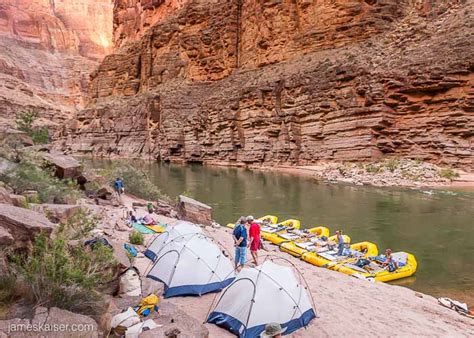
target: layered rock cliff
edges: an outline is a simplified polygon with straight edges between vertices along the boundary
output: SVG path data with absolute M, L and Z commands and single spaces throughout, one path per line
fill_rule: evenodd
M 474 38 L 474 6 L 472 0 L 449 1 L 387 0 L 383 1 L 285 0 L 259 1 L 255 0 L 123 1 L 114 14 L 116 43 L 121 47 L 105 58 L 91 78 L 89 105 L 64 127 L 59 137 L 59 146 L 74 152 L 92 152 L 97 155 L 139 156 L 166 160 L 237 164 L 308 164 L 323 160 L 370 160 L 385 156 L 409 157 L 469 169 L 473 168 L 474 112 Z
M 0 123 L 11 123 L 15 114 L 23 110 L 35 110 L 41 113 L 45 123 L 59 123 L 77 110 L 83 108 L 88 87 L 89 75 L 97 66 L 99 60 L 112 51 L 113 5 L 112 0 L 73 0 L 69 1 L 49 0 L 3 0 L 0 4 Z

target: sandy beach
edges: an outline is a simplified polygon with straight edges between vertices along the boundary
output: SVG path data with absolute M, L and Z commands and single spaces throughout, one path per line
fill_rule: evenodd
M 297 331 L 290 337 L 379 336 L 435 336 L 439 337 L 456 336 L 474 337 L 474 320 L 460 315 L 453 311 L 441 306 L 434 297 L 414 291 L 404 287 L 364 281 L 336 272 L 314 266 L 282 252 L 275 246 L 267 242 L 266 251 L 262 251 L 261 255 L 272 255 L 288 259 L 300 270 L 307 282 L 315 302 L 318 318 L 314 319 L 308 327 Z M 163 300 L 162 307 L 172 304 L 198 321 L 203 323 L 216 294 L 208 294 L 201 297 L 176 297 Z M 204 232 L 232 255 L 233 251 L 233 243 L 230 229 L 206 227 Z M 204 324 L 209 331 L 210 337 L 233 337 L 229 332 L 214 325 Z M 150 267 L 149 259 L 145 258 L 137 258 L 135 264 L 144 276 Z M 156 218 L 161 222 L 172 226 L 177 220 L 157 215 Z M 121 210 L 109 209 L 110 217 L 115 218 L 121 216 Z M 125 207 L 130 207 L 134 199 L 130 197 L 124 197 Z M 121 236 L 126 240 L 128 232 L 117 232 L 114 236 Z M 153 235 L 145 235 L 147 244 L 153 239 Z M 139 215 L 145 210 L 138 210 Z

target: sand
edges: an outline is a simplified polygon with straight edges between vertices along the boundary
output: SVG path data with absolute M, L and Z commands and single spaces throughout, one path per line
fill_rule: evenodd
M 288 259 L 296 266 L 306 279 L 315 302 L 318 318 L 314 319 L 306 329 L 300 329 L 288 337 L 309 337 L 344 336 L 348 337 L 367 336 L 401 336 L 474 337 L 474 319 L 467 318 L 439 305 L 435 298 L 403 287 L 380 283 L 373 283 L 358 279 L 333 271 L 316 267 L 280 251 L 276 246 L 266 243 L 267 252 L 263 251 L 262 255 L 270 254 Z M 176 297 L 164 300 L 170 302 L 200 322 L 204 322 L 216 294 L 210 294 L 200 297 Z M 231 236 L 231 230 L 223 227 L 217 228 L 206 227 L 204 231 L 228 252 L 233 253 L 233 242 Z M 210 333 L 210 337 L 233 337 L 229 332 L 212 324 L 205 324 Z M 144 275 L 150 267 L 149 260 L 145 258 L 138 258 L 135 263 Z M 110 210 L 109 217 L 113 219 L 123 214 L 121 209 Z M 156 218 L 163 223 L 173 224 L 176 220 L 157 215 Z M 126 196 L 122 199 L 126 207 L 130 207 L 133 198 Z M 115 236 L 122 236 L 124 241 L 128 238 L 128 232 L 116 232 Z M 146 235 L 146 241 L 150 242 L 154 235 Z M 144 210 L 139 209 L 138 213 L 143 214 Z

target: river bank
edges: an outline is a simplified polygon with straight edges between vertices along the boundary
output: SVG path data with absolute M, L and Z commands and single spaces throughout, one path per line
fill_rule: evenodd
M 474 190 L 474 172 L 467 172 L 462 170 L 445 167 L 422 161 L 398 158 L 394 158 L 371 162 L 321 162 L 310 165 L 284 165 L 280 164 L 270 165 L 262 165 L 217 161 L 211 161 L 201 162 L 202 166 L 240 168 L 265 172 L 276 172 L 312 178 L 318 181 L 380 187 L 425 188 L 450 189 L 455 188 Z M 136 160 L 136 158 L 111 155 L 106 159 L 115 160 Z M 172 161 L 173 164 L 186 165 L 185 161 Z M 147 161 L 154 162 L 154 159 L 141 159 Z M 80 155 L 90 159 L 95 157 Z
M 382 335 L 399 336 L 474 336 L 473 321 L 439 305 L 436 299 L 431 296 L 402 287 L 379 283 L 372 283 L 357 279 L 332 271 L 315 267 L 281 252 L 274 245 L 266 244 L 268 252 L 262 252 L 263 256 L 268 254 L 289 259 L 300 270 L 307 282 L 316 304 L 316 308 L 319 318 L 313 320 L 307 328 L 298 331 L 290 337 L 363 336 L 378 336 Z M 179 297 L 166 300 L 198 321 L 203 322 L 216 295 L 210 294 L 200 297 Z M 222 227 L 216 228 L 207 226 L 203 231 L 229 252 L 233 253 L 233 242 L 230 229 Z M 228 332 L 214 325 L 203 324 L 209 331 L 210 337 L 232 337 Z M 148 258 L 137 258 L 135 262 L 143 276 L 150 267 Z M 159 221 L 171 226 L 178 220 L 157 215 Z M 130 196 L 123 200 L 125 208 L 131 208 L 136 199 Z M 122 209 L 109 208 L 111 220 L 119 214 L 123 214 Z M 115 233 L 114 236 L 125 237 L 126 233 Z M 148 244 L 152 239 L 153 235 L 146 235 Z

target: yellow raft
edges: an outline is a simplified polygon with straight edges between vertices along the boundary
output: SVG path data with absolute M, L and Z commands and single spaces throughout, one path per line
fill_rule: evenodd
M 350 262 L 342 263 L 334 266 L 333 269 L 340 272 L 357 277 L 365 279 L 374 279 L 377 281 L 384 282 L 391 281 L 411 276 L 417 271 L 417 262 L 415 256 L 406 252 L 398 252 L 396 253 L 392 253 L 392 257 L 399 267 L 393 272 L 389 272 L 382 264 L 375 260 L 371 260 L 371 262 L 368 266 L 361 268 L 355 265 L 356 260 L 354 259 Z M 372 257 L 377 255 L 368 255 Z
M 278 244 L 284 241 L 288 240 L 281 236 L 289 235 L 289 230 L 299 229 L 301 225 L 301 221 L 294 219 L 291 219 L 275 224 L 262 225 L 260 229 L 260 234 L 262 238 L 273 243 L 274 244 Z
M 301 255 L 301 259 L 311 264 L 321 267 L 326 267 L 330 268 L 339 263 L 342 264 L 347 261 L 352 259 L 352 257 L 344 256 L 337 256 L 337 248 L 330 250 L 324 247 L 315 251 L 309 251 L 305 252 Z M 350 245 L 351 252 L 351 256 L 355 255 L 360 258 L 365 257 L 377 255 L 378 251 L 377 247 L 374 243 L 368 242 L 362 242 Z
M 329 233 L 329 229 L 324 227 L 316 227 L 309 229 L 301 230 L 292 228 L 288 229 L 283 229 L 279 231 L 273 232 L 265 232 L 261 228 L 261 237 L 267 240 L 276 245 L 286 242 L 298 240 L 305 238 L 313 237 L 318 236 L 327 236 Z
M 257 221 L 266 222 L 267 222 L 270 224 L 276 224 L 278 220 L 278 217 L 273 215 L 265 215 L 265 216 L 258 218 Z M 229 228 L 233 229 L 235 227 L 235 223 L 228 223 L 226 226 Z
M 284 252 L 288 253 L 296 257 L 301 257 L 305 253 L 309 251 L 315 251 L 319 249 L 327 250 L 327 245 L 331 242 L 335 243 L 336 239 L 336 235 L 329 237 L 329 230 L 324 227 L 317 227 L 315 228 L 309 229 L 310 233 L 313 229 L 315 235 L 317 236 L 310 238 L 303 238 L 296 240 L 292 241 L 284 242 L 280 244 L 280 250 Z M 350 243 L 351 239 L 348 235 L 343 235 L 344 241 L 346 243 Z M 328 230 L 320 233 L 319 235 L 317 232 L 320 228 Z M 329 238 L 327 240 L 321 239 L 323 235 Z

